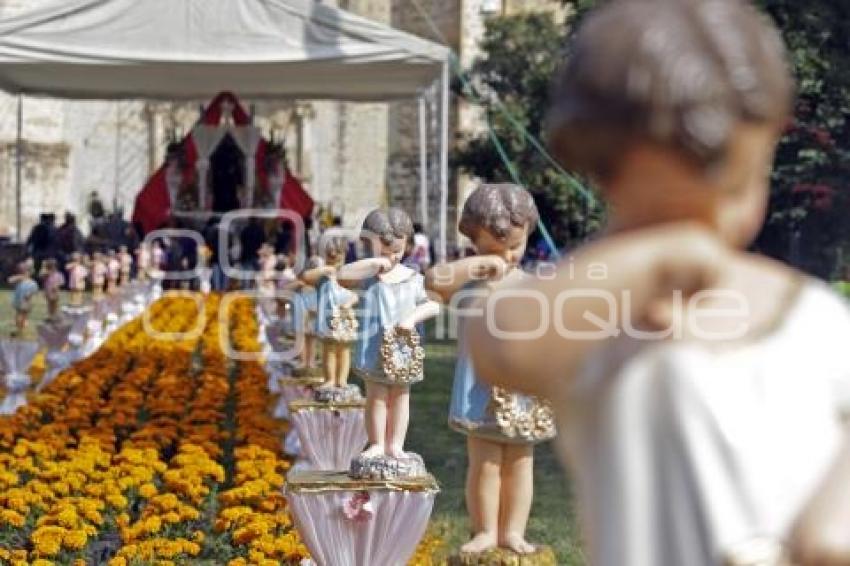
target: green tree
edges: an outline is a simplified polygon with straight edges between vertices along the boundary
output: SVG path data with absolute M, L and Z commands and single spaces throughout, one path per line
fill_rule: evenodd
M 566 29 L 546 14 L 531 13 L 489 20 L 481 47 L 484 55 L 476 61 L 467 74 L 469 81 L 456 85 L 458 93 L 472 102 L 485 105 L 491 131 L 464 139 L 461 150 L 455 155 L 456 164 L 472 174 L 493 181 L 510 181 L 516 178 L 535 195 L 543 221 L 560 247 L 581 240 L 600 225 L 601 210 L 574 189 L 574 185 L 550 163 L 545 155 L 534 146 L 530 138 L 541 140 L 551 78 L 562 59 L 561 50 L 566 37 Z
M 843 216 L 850 211 L 850 152 L 850 4 L 839 0 L 758 0 L 758 4 L 781 28 L 800 88 L 794 116 L 779 145 L 772 180 L 770 207 L 765 227 L 755 247 L 824 277 L 833 275 L 843 262 L 850 263 L 850 224 Z M 598 206 L 588 207 L 572 186 L 529 141 L 523 130 L 541 140 L 550 78 L 567 53 L 563 48 L 576 24 L 597 0 L 564 1 L 571 9 L 571 16 L 562 26 L 543 14 L 527 14 L 490 20 L 481 46 L 483 54 L 467 71 L 468 85 L 458 84 L 458 92 L 473 102 L 486 105 L 492 132 L 465 139 L 455 163 L 475 175 L 494 180 L 512 180 L 510 168 L 505 165 L 493 138 L 500 142 L 522 182 L 535 194 L 544 219 L 558 245 L 571 245 L 599 227 L 604 212 Z
M 838 275 L 850 234 L 850 225 L 844 217 L 850 210 L 847 180 L 850 166 L 848 118 L 850 111 L 850 6 L 839 0 L 812 0 L 802 3 L 791 0 L 760 0 L 759 4 L 776 22 L 782 31 L 798 85 L 798 94 L 794 116 L 779 145 L 772 180 L 770 208 L 765 228 L 758 242 L 760 248 L 770 254 L 790 261 L 808 271 L 824 277 Z

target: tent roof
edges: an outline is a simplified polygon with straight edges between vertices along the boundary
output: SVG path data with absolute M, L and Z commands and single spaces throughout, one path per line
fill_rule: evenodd
M 449 58 L 448 48 L 312 0 L 61 0 L 55 4 L 0 22 L 0 88 L 9 92 L 83 99 L 145 98 L 150 99 L 204 99 L 221 90 L 235 90 L 247 98 L 382 100 L 414 96 L 440 76 L 441 65 Z

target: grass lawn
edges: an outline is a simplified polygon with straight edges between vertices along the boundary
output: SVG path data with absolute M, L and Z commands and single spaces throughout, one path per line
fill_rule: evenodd
M 447 427 L 447 418 L 456 354 L 455 343 L 428 341 L 426 362 L 426 379 L 412 388 L 412 419 L 406 445 L 411 450 L 421 454 L 431 472 L 437 477 L 442 490 L 437 499 L 432 520 L 432 529 L 446 541 L 448 551 L 453 550 L 468 539 L 469 529 L 464 498 L 464 487 L 467 462 L 465 437 Z M 533 542 L 548 544 L 556 550 L 559 565 L 585 565 L 579 542 L 578 531 L 569 488 L 561 467 L 549 444 L 537 447 L 535 455 L 535 491 L 534 504 L 528 530 L 528 539 Z
M 15 330 L 14 310 L 12 306 L 12 302 L 13 292 L 9 290 L 0 290 L 0 337 L 9 337 Z M 24 337 L 28 339 L 37 339 L 37 333 L 36 326 L 45 320 L 47 311 L 46 302 L 42 293 L 39 293 L 31 300 L 32 308 L 29 318 L 29 322 Z M 67 295 L 63 293 L 62 304 L 67 304 Z

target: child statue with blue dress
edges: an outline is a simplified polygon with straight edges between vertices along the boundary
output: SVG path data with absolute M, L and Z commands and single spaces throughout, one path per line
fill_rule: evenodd
M 461 554 L 480 554 L 498 547 L 521 554 L 532 554 L 537 548 L 525 540 L 525 531 L 530 512 L 533 492 L 533 450 L 536 443 L 552 439 L 555 433 L 551 407 L 541 400 L 487 384 L 479 379 L 469 358 L 467 345 L 461 339 L 456 367 L 449 416 L 450 427 L 467 436 L 469 462 L 466 497 L 473 533 L 471 540 L 461 547 Z M 511 184 L 483 184 L 473 191 L 465 203 L 460 222 L 460 232 L 471 239 L 478 255 L 434 267 L 426 273 L 426 287 L 442 297 L 444 302 L 457 308 L 459 314 L 469 312 L 474 303 L 502 285 L 516 281 L 524 277 L 519 265 L 525 251 L 529 233 L 536 227 L 538 212 L 532 197 L 524 188 Z
M 303 377 L 313 376 L 316 372 L 315 363 L 315 347 L 316 343 L 315 328 L 315 316 L 317 308 L 317 296 L 316 289 L 305 279 L 305 275 L 324 266 L 324 260 L 318 256 L 312 256 L 307 262 L 306 268 L 301 273 L 297 279 L 289 284 L 285 289 L 294 292 L 292 303 L 292 332 L 294 337 L 300 336 L 303 341 L 301 352 L 301 367 L 295 368 L 294 374 Z
M 330 397 L 336 399 L 352 397 L 363 399 L 358 388 L 347 385 L 351 366 L 351 348 L 357 337 L 358 321 L 353 309 L 359 299 L 356 293 L 342 286 L 337 279 L 337 272 L 344 263 L 349 241 L 345 237 L 332 236 L 323 240 L 320 245 L 324 266 L 303 272 L 301 279 L 308 285 L 314 286 L 316 291 L 316 313 L 314 323 L 314 335 L 321 343 L 323 376 L 325 381 L 320 390 L 325 393 L 337 392 Z
M 373 210 L 364 221 L 361 236 L 371 249 L 373 257 L 342 266 L 336 275 L 343 285 L 360 288 L 362 304 L 360 311 L 359 335 L 353 365 L 353 373 L 365 381 L 367 398 L 366 413 L 368 447 L 352 464 L 352 476 L 383 479 L 424 474 L 424 465 L 418 455 L 403 451 L 409 420 L 410 386 L 423 379 L 424 352 L 420 345 L 416 325 L 439 314 L 439 305 L 429 299 L 425 291 L 423 276 L 401 263 L 407 242 L 413 233 L 412 221 L 404 211 L 396 208 Z

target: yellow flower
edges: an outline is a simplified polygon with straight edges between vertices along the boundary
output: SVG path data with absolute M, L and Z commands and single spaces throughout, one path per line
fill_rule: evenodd
M 31 534 L 31 539 L 36 553 L 40 556 L 54 556 L 60 552 L 62 539 L 63 536 L 66 531 L 62 527 L 48 526 L 38 528 Z
M 20 528 L 24 526 L 26 520 L 24 516 L 17 512 L 13 510 L 9 509 L 2 509 L 0 512 L 0 522 L 4 523 L 17 528 Z
M 64 507 L 58 515 L 56 519 L 59 524 L 60 525 L 67 528 L 72 528 L 77 525 L 78 519 L 75 508 L 68 506 L 70 507 Z
M 160 531 L 162 522 L 160 518 L 156 516 L 152 516 L 144 520 L 144 529 L 148 532 L 152 534 L 156 534 Z
M 143 497 L 149 499 L 156 495 L 157 495 L 158 491 L 155 485 L 151 483 L 146 483 L 139 487 L 139 494 Z
M 109 566 L 126 566 L 128 565 L 127 561 L 124 557 L 120 556 L 119 557 L 115 557 L 109 560 L 108 565 Z
M 63 545 L 70 550 L 80 550 L 86 546 L 87 542 L 87 537 L 85 532 L 81 531 L 69 531 L 63 535 Z
M 122 509 L 126 508 L 128 504 L 128 500 L 122 494 L 118 493 L 111 493 L 106 496 L 106 501 L 113 507 L 117 509 Z

